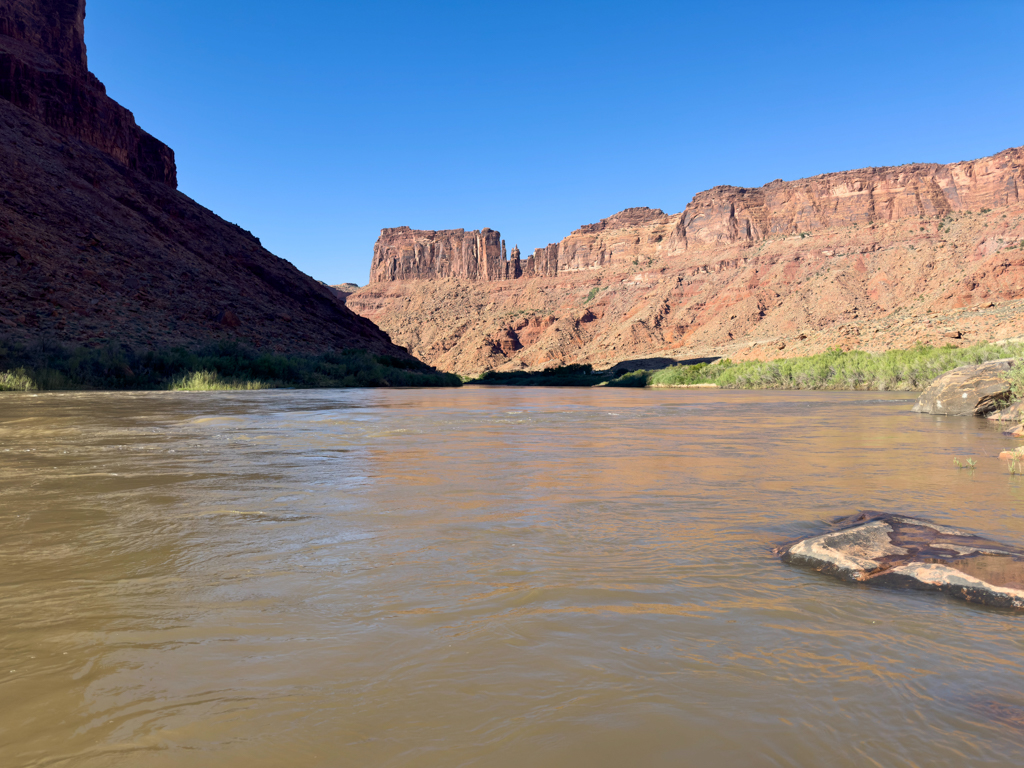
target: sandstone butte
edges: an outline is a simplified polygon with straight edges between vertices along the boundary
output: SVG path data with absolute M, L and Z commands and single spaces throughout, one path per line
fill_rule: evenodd
M 533 370 L 572 362 L 608 366 L 627 360 L 726 356 L 738 360 L 807 355 L 835 346 L 876 351 L 926 344 L 960 344 L 1020 337 L 1024 329 L 1024 147 L 981 159 L 947 165 L 919 164 L 833 173 L 790 182 L 778 180 L 756 189 L 721 186 L 697 194 L 683 212 L 670 215 L 651 208 L 632 208 L 580 229 L 523 259 L 517 246 L 509 253 L 498 231 L 418 231 L 403 227 L 383 230 L 375 246 L 369 285 L 348 296 L 346 305 L 375 322 L 424 361 L 443 369 L 470 374 L 488 370 Z
M 4 0 L 0 5 L 0 286 L 0 337 L 24 341 L 53 340 L 72 344 L 125 343 L 141 348 L 232 340 L 260 348 L 302 352 L 355 348 L 406 357 L 375 324 L 351 312 L 330 290 L 263 248 L 255 236 L 213 214 L 177 190 L 174 152 L 137 126 L 133 114 L 107 96 L 103 85 L 88 69 L 84 36 L 85 0 Z

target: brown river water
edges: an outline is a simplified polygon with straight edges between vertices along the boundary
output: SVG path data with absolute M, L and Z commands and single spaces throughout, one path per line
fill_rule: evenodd
M 823 530 L 826 520 L 867 508 L 925 516 L 1012 543 L 1024 543 L 1024 483 L 994 457 L 1011 442 L 991 422 L 912 415 L 910 394 L 467 388 L 460 390 L 2 394 L 0 405 L 0 766 L 291 768 L 346 766 L 592 768 L 628 766 L 1019 766 L 1024 763 L 1024 616 L 925 593 L 850 585 L 777 561 L 770 549 L 788 539 Z M 952 458 L 976 457 L 977 470 L 956 470 Z

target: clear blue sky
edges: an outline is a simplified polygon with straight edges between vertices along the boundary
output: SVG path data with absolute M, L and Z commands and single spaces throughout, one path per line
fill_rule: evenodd
M 382 227 L 497 229 L 525 253 L 627 207 L 644 205 L 680 212 L 695 192 L 720 184 L 747 186 L 864 166 L 971 159 L 1024 143 L 1024 3 L 1019 0 L 780 2 L 426 2 L 311 0 L 87 0 L 87 42 L 92 69 L 147 130 L 176 149 L 181 190 L 225 218 L 255 232 L 269 249 L 325 282 L 366 282 L 375 239 Z

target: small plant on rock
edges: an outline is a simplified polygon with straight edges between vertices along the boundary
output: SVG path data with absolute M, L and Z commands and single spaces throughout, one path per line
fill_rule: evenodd
M 1008 467 L 1010 475 L 1020 475 L 1024 473 L 1024 447 L 1020 447 L 1008 452 L 1001 453 L 1001 458 L 1006 458 L 1008 461 Z
M 1012 367 L 1006 376 L 1011 387 L 1011 391 L 1013 400 L 1018 401 L 1024 400 L 1024 359 Z

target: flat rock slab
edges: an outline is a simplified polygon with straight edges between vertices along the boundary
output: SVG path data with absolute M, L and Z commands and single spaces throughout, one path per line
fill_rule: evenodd
M 818 571 L 841 579 L 883 586 L 939 591 L 968 601 L 1002 608 L 1024 609 L 1024 549 L 994 542 L 961 530 L 906 516 L 877 513 L 863 513 L 840 521 L 837 528 L 827 533 L 787 544 L 777 550 L 784 562 L 814 567 Z
M 975 365 L 961 366 L 939 377 L 925 390 L 912 410 L 921 413 L 947 415 L 984 415 L 1005 406 L 1011 398 L 1011 387 L 1005 376 L 1015 363 L 1014 357 Z

